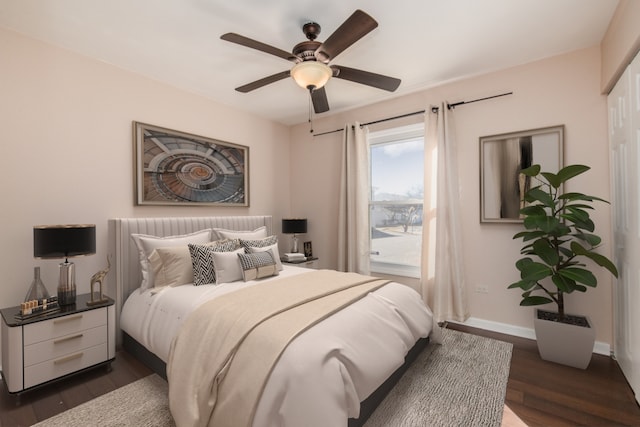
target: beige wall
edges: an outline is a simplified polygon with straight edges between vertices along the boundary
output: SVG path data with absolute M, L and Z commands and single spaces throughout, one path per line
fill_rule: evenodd
M 7 59 L 0 68 L 0 114 L 2 126 L 2 191 L 0 263 L 4 283 L 0 288 L 0 306 L 17 305 L 23 298 L 31 281 L 33 266 L 42 266 L 44 281 L 50 291 L 55 292 L 57 262 L 32 259 L 32 225 L 39 224 L 90 222 L 98 225 L 98 254 L 76 260 L 79 292 L 88 292 L 88 276 L 105 266 L 107 222 L 108 217 L 190 215 L 273 214 L 277 230 L 280 217 L 289 215 L 309 217 L 309 232 L 302 240 L 311 240 L 322 267 L 336 267 L 337 194 L 338 190 L 341 133 L 312 138 L 307 124 L 287 128 L 203 98 L 8 31 L 0 30 L 0 50 Z M 565 162 L 586 163 L 594 168 L 575 187 L 609 199 L 609 174 L 606 123 L 606 100 L 600 93 L 600 48 L 593 48 L 454 83 L 314 121 L 316 132 L 341 128 L 346 122 L 369 121 L 423 109 L 446 100 L 456 102 L 511 91 L 515 95 L 456 108 L 456 126 L 460 151 L 460 180 L 465 209 L 463 220 L 466 270 L 472 317 L 531 328 L 531 309 L 518 307 L 519 292 L 505 289 L 517 276 L 514 266 L 520 244 L 510 238 L 519 229 L 516 225 L 478 223 L 478 137 L 486 135 L 561 124 L 566 126 Z M 250 146 L 251 163 L 251 208 L 166 207 L 136 207 L 133 202 L 133 171 L 131 123 L 136 120 Z M 611 280 L 604 274 L 599 274 L 600 287 L 589 293 L 570 296 L 568 310 L 590 314 L 596 324 L 598 341 L 611 342 Z M 608 207 L 600 206 L 595 219 L 606 243 L 603 253 L 610 254 L 610 217 Z M 389 123 L 394 126 L 422 120 L 418 117 Z M 488 286 L 488 295 L 474 293 L 476 285 Z
M 621 0 L 612 18 L 606 33 L 601 44 L 602 66 L 601 84 L 603 93 L 609 93 L 627 66 L 635 56 L 640 49 L 640 1 L 634 0 Z
M 55 293 L 59 260 L 37 260 L 33 258 L 32 227 L 37 224 L 75 223 L 95 223 L 97 227 L 97 255 L 75 259 L 78 292 L 89 292 L 89 276 L 106 266 L 107 238 L 107 220 L 114 217 L 155 216 L 272 214 L 276 223 L 289 213 L 289 135 L 287 127 L 235 110 L 200 97 L 11 32 L 0 30 L 0 51 L 3 59 L 0 69 L 0 94 L 1 149 L 0 270 L 2 277 L 0 288 L 0 307 L 15 305 L 23 300 L 32 279 L 34 266 L 41 266 L 43 280 L 49 291 Z M 134 120 L 250 146 L 250 208 L 172 207 L 134 206 L 132 124 Z
M 513 263 L 519 258 L 520 242 L 511 239 L 520 226 L 511 224 L 479 224 L 479 136 L 565 124 L 565 163 L 583 163 L 593 167 L 590 172 L 576 180 L 574 189 L 610 199 L 607 129 L 606 97 L 600 94 L 600 49 L 595 47 L 522 66 L 454 83 L 327 118 L 315 120 L 314 127 L 318 133 L 339 128 L 352 121 L 365 122 L 424 109 L 444 101 L 457 102 L 513 91 L 513 95 L 455 108 L 455 119 L 459 153 L 461 196 L 463 204 L 464 263 L 472 317 L 527 328 L 532 328 L 532 309 L 519 307 L 519 291 L 505 289 L 519 277 Z M 309 218 L 309 235 L 323 267 L 336 268 L 337 195 L 338 191 L 341 133 L 315 137 L 310 136 L 308 124 L 291 128 L 292 213 Z M 589 314 L 597 330 L 597 340 L 608 343 L 612 342 L 611 278 L 600 272 L 598 288 L 586 294 L 573 294 L 568 299 L 568 311 Z M 594 218 L 605 243 L 602 252 L 610 256 L 610 212 L 607 204 L 596 209 Z M 412 119 L 390 122 L 386 126 L 395 126 L 423 118 L 418 116 Z M 489 294 L 474 293 L 477 285 L 488 287 Z

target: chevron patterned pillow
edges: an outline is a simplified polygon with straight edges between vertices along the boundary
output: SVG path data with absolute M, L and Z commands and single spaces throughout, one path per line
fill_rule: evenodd
M 218 252 L 231 252 L 241 248 L 238 238 L 223 240 L 207 245 L 188 244 L 194 275 L 193 284 L 197 286 L 216 283 L 216 276 L 214 264 L 213 253 Z

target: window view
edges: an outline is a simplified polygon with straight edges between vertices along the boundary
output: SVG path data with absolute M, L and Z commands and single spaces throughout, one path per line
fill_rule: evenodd
M 422 214 L 424 190 L 424 125 L 413 125 L 369 134 L 371 173 L 370 221 L 371 227 L 371 271 L 419 278 L 420 270 L 421 240 L 422 232 Z

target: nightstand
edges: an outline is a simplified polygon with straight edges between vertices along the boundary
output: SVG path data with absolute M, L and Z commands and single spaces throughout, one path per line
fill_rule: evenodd
M 285 261 L 281 259 L 281 261 L 283 264 L 296 266 L 299 267 L 311 269 L 318 269 L 319 267 L 318 258 L 316 257 L 311 257 L 301 261 Z
M 99 305 L 87 306 L 86 302 L 90 300 L 90 294 L 77 295 L 76 304 L 63 306 L 57 311 L 22 320 L 15 316 L 21 312 L 18 306 L 0 310 L 2 318 L 2 376 L 9 393 L 18 394 L 18 402 L 21 393 L 80 372 L 100 366 L 109 366 L 115 357 L 115 305 L 112 299 Z

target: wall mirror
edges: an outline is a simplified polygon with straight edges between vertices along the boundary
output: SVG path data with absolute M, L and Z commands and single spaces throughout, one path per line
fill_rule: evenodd
M 513 223 L 522 222 L 519 212 L 522 201 L 522 196 L 530 184 L 527 180 L 520 178 L 519 171 L 534 164 L 541 164 L 541 171 L 556 173 L 563 165 L 563 151 L 564 125 L 490 136 L 480 137 L 480 222 L 508 222 Z

